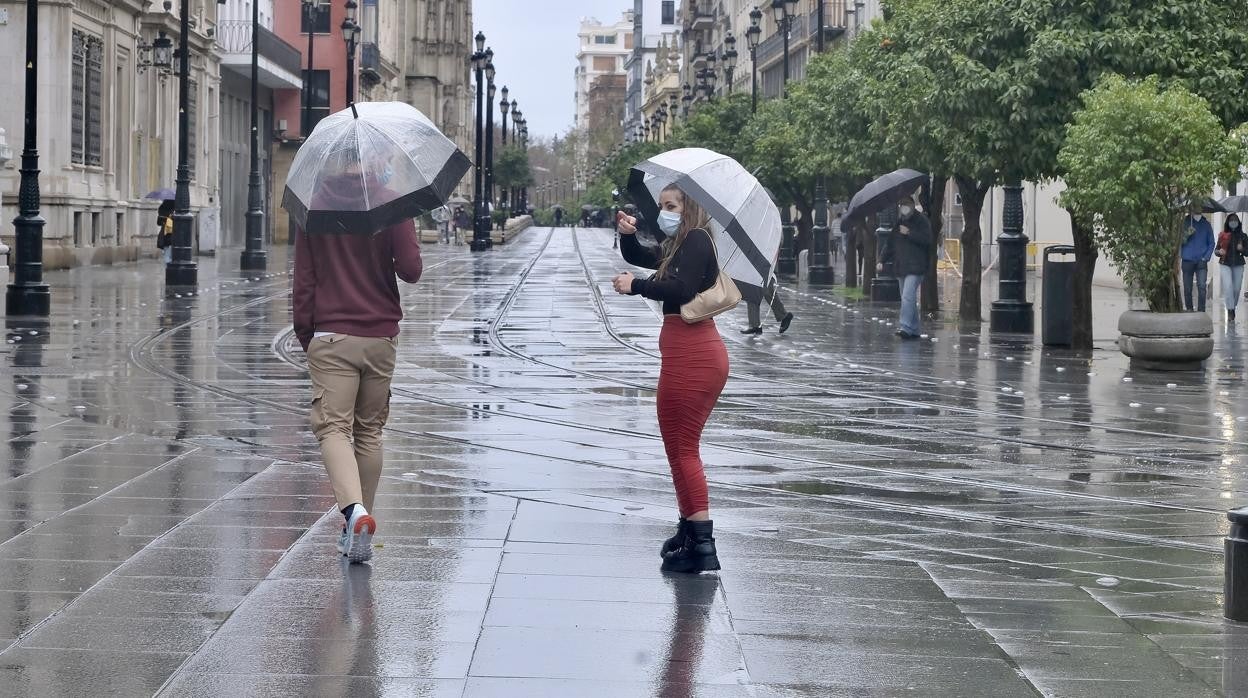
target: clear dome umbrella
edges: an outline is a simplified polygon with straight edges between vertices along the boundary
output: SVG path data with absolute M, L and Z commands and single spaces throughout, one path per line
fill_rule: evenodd
M 412 106 L 398 102 L 368 102 L 355 104 L 322 120 L 298 150 L 289 173 L 282 204 L 301 228 L 312 234 L 371 234 L 444 205 L 472 163 L 426 116 Z

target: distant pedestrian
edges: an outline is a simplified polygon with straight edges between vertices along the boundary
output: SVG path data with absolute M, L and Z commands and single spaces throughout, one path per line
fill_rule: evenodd
M 930 225 L 926 215 L 918 210 L 913 196 L 906 196 L 900 202 L 900 220 L 897 228 L 889 238 L 890 254 L 885 256 L 894 262 L 894 273 L 901 278 L 900 328 L 897 334 L 904 339 L 917 339 L 920 335 L 920 314 L 918 304 L 919 291 L 929 266 L 929 258 L 932 236 Z
M 1236 317 L 1236 310 L 1242 285 L 1246 260 L 1245 256 L 1248 251 L 1248 235 L 1242 228 L 1241 221 L 1237 214 L 1230 214 L 1227 218 L 1224 228 L 1217 241 L 1215 253 L 1219 258 L 1220 266 L 1221 290 L 1226 308 L 1228 321 L 1234 321 Z
M 469 216 L 462 206 L 457 206 L 452 219 L 455 236 L 455 245 L 463 245 L 463 239 L 464 231 L 471 228 L 471 222 Z
M 555 227 L 561 227 L 563 218 L 564 212 L 562 208 L 557 206 L 554 210 Z
M 649 279 L 640 279 L 625 271 L 612 281 L 617 293 L 642 296 L 662 303 L 664 318 L 659 340 L 661 367 L 657 393 L 657 411 L 659 426 L 672 473 L 681 518 L 675 535 L 662 544 L 663 571 L 694 573 L 720 569 L 713 533 L 706 479 L 700 453 L 700 436 L 728 377 L 728 354 L 712 317 L 690 324 L 681 317 L 681 307 L 715 285 L 719 275 L 719 266 L 706 211 L 674 184 L 660 193 L 658 225 L 667 237 L 660 250 L 644 246 L 636 239 L 637 219 L 621 212 L 618 223 L 624 259 L 633 265 L 657 270 Z
M 773 316 L 780 324 L 779 333 L 783 334 L 788 330 L 794 318 L 793 314 L 787 311 L 778 294 L 777 278 L 773 274 L 763 292 L 763 301 L 767 303 Z M 761 303 L 747 302 L 747 310 L 748 326 L 740 332 L 749 335 L 761 335 L 763 331 L 761 323 Z M 773 259 L 773 269 L 775 264 Z
M 1192 287 L 1194 281 L 1197 286 L 1198 312 L 1206 312 L 1208 263 L 1213 255 L 1215 244 L 1212 225 L 1198 209 L 1190 214 L 1185 224 L 1185 237 L 1181 249 L 1181 264 L 1183 279 L 1183 290 L 1184 306 L 1187 311 L 1193 311 L 1193 300 Z
M 173 235 L 173 214 L 175 210 L 175 202 L 171 200 L 163 200 L 159 207 L 157 221 L 158 226 L 156 244 L 162 252 L 163 263 L 168 264 L 172 262 Z
M 437 208 L 431 212 L 431 216 L 438 227 L 440 241 L 445 244 L 450 244 L 451 240 L 451 221 L 452 215 L 448 208 L 444 205 Z
M 312 234 L 297 228 L 293 290 L 293 320 L 297 338 L 307 354 L 313 390 L 310 420 L 319 444 L 339 509 L 346 519 L 337 549 L 352 562 L 364 562 L 372 557 L 371 539 L 377 528 L 372 512 L 383 464 L 382 431 L 389 414 L 390 386 L 396 360 L 396 342 L 403 313 L 396 277 L 413 284 L 422 276 L 421 254 L 415 226 L 410 219 L 374 234 L 355 232 Z M 342 174 L 329 178 L 316 194 L 316 208 L 347 211 L 364 208 L 364 184 L 358 164 L 345 166 Z

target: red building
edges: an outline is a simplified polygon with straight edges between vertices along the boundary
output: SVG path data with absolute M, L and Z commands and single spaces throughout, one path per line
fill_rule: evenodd
M 301 140 L 322 117 L 346 108 L 346 47 L 340 28 L 346 15 L 345 3 L 316 0 L 314 18 L 309 22 L 303 1 L 285 0 L 275 3 L 274 31 L 281 38 L 299 49 L 303 60 L 305 85 L 307 80 L 307 60 L 309 49 L 309 33 L 311 29 L 313 63 L 310 102 L 310 124 L 304 126 L 305 106 L 303 90 L 278 90 L 275 94 L 275 118 L 287 122 L 286 139 Z

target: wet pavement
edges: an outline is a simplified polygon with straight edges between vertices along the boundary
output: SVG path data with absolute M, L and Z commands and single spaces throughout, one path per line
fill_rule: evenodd
M 347 567 L 332 547 L 340 524 L 305 416 L 310 396 L 302 356 L 291 340 L 285 250 L 274 250 L 269 274 L 240 276 L 235 253 L 201 263 L 199 293 L 165 299 L 158 263 L 50 274 L 56 317 L 43 324 L 9 320 L 0 357 L 9 370 L 0 395 L 7 417 L 0 455 L 0 695 L 73 695 L 774 696 L 1145 696 L 1248 695 L 1248 629 L 1221 620 L 1223 512 L 1248 500 L 1243 463 L 1248 434 L 1242 332 L 1219 330 L 1217 351 L 1204 374 L 1136 374 L 1108 343 L 1089 358 L 937 327 L 923 342 L 896 342 L 891 309 L 848 301 L 832 289 L 784 289 L 797 320 L 787 335 L 741 336 L 744 312 L 720 320 L 733 371 L 703 447 L 724 572 L 696 577 L 661 575 L 656 552 L 677 517 L 654 415 L 658 319 L 650 305 L 611 293 L 610 277 L 621 268 L 608 232 L 535 229 L 487 255 L 428 245 L 425 280 L 408 289 L 373 563 Z

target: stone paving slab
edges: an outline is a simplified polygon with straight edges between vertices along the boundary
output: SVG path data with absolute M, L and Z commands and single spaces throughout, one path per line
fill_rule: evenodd
M 377 557 L 369 566 L 344 566 L 332 548 L 339 524 L 306 420 L 308 393 L 301 352 L 291 350 L 287 264 L 277 249 L 268 274 L 237 275 L 231 254 L 203 263 L 198 294 L 162 300 L 158 265 L 50 273 L 57 315 L 47 323 L 8 322 L 0 356 L 12 369 L 0 389 L 9 429 L 0 451 L 0 683 L 17 695 L 304 695 L 557 696 L 1124 695 L 1231 695 L 1247 690 L 1240 630 L 1218 619 L 1222 511 L 1244 500 L 1244 369 L 1238 333 L 1218 331 L 1219 352 L 1205 374 L 1134 374 L 1110 346 L 1089 358 L 932 326 L 932 342 L 898 344 L 893 309 L 849 302 L 830 289 L 783 289 L 798 319 L 789 334 L 742 337 L 733 315 L 719 319 L 734 370 L 704 445 L 724 572 L 699 578 L 663 577 L 654 554 L 675 516 L 665 460 L 653 417 L 658 318 L 647 305 L 611 294 L 609 279 L 623 266 L 603 231 L 535 229 L 485 256 L 439 245 L 426 248 L 427 278 L 404 293 L 406 307 L 379 516 Z

